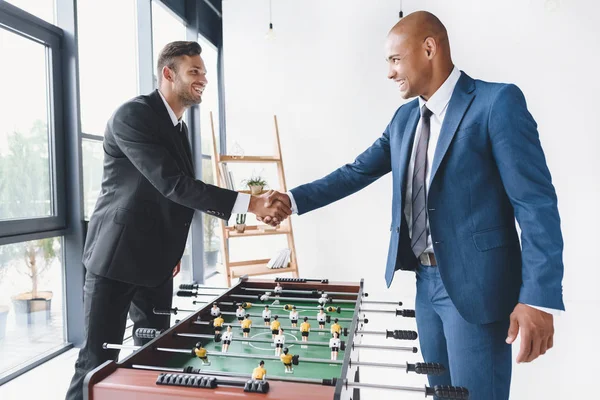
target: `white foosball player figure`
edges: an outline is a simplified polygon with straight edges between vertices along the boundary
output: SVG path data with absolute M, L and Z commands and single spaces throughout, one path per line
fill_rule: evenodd
M 219 308 L 217 303 L 215 302 L 212 307 L 210 311 L 211 315 L 211 316 L 216 317 L 221 313 L 220 308 Z
M 337 331 L 333 333 L 333 337 L 331 338 L 329 342 L 329 346 L 331 350 L 331 360 L 337 360 L 338 353 L 340 346 L 341 342 L 339 338 L 339 334 Z
M 228 325 L 225 333 L 223 333 L 222 338 L 222 343 L 223 341 L 222 348 L 222 352 L 227 352 L 228 350 L 229 345 L 230 345 L 233 338 L 233 334 L 231 325 Z
M 289 315 L 292 327 L 297 327 L 298 317 L 298 310 L 297 312 L 295 305 L 294 307 L 293 305 L 292 310 Z
M 267 326 L 271 325 L 270 324 L 271 318 L 271 312 L 268 305 L 265 305 L 265 307 L 263 311 L 262 312 L 262 316 L 264 321 L 264 325 Z
M 276 349 L 275 350 L 275 355 L 278 356 L 280 355 L 285 343 L 284 329 L 280 327 L 279 332 L 279 334 L 275 336 L 274 341 Z

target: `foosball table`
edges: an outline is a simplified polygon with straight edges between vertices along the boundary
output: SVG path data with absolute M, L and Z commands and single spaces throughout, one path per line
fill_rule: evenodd
M 419 350 L 413 346 L 379 346 L 360 344 L 363 335 L 375 335 L 404 342 L 417 340 L 417 332 L 405 330 L 370 331 L 365 329 L 370 313 L 385 313 L 408 318 L 414 317 L 414 310 L 401 309 L 402 302 L 370 300 L 362 284 L 331 282 L 325 279 L 279 278 L 272 280 L 259 280 L 242 277 L 232 288 L 217 288 L 191 284 L 181 286 L 177 296 L 190 297 L 190 309 L 153 310 L 158 314 L 182 314 L 182 318 L 164 332 L 149 328 L 140 328 L 133 334 L 149 342 L 140 347 L 105 343 L 105 349 L 134 349 L 133 353 L 119 362 L 108 361 L 89 373 L 85 378 L 84 397 L 89 400 L 118 400 L 133 399 L 156 400 L 187 399 L 232 399 L 236 398 L 304 400 L 347 399 L 360 400 L 361 388 L 416 392 L 439 399 L 468 399 L 467 388 L 447 386 L 422 387 L 370 384 L 360 380 L 360 368 L 392 368 L 420 374 L 439 374 L 445 371 L 444 366 L 436 363 L 390 364 L 360 361 L 360 349 L 415 353 Z

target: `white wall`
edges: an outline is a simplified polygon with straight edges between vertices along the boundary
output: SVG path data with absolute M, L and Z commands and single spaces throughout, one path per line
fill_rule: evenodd
M 455 64 L 471 76 L 485 80 L 517 83 L 525 93 L 531 111 L 539 125 L 540 135 L 559 198 L 565 244 L 564 294 L 567 312 L 556 320 L 555 348 L 534 363 L 514 366 L 512 399 L 568 399 L 589 397 L 598 350 L 595 340 L 600 294 L 596 289 L 600 276 L 595 250 L 598 240 L 600 188 L 597 177 L 600 124 L 597 117 L 600 62 L 597 45 L 600 41 L 599 4 L 591 0 L 507 0 L 499 1 L 457 0 L 405 0 L 404 14 L 420 9 L 434 12 L 448 27 Z M 272 42 L 265 39 L 269 18 L 268 0 L 223 0 L 227 129 L 229 146 L 237 142 L 247 154 L 272 153 L 272 114 L 278 114 L 288 188 L 319 178 L 349 161 L 378 138 L 401 102 L 395 86 L 387 81 L 383 47 L 385 36 L 398 17 L 399 0 L 273 0 L 273 15 L 276 37 Z M 391 180 L 388 175 L 365 190 L 324 209 L 293 219 L 301 275 L 353 280 L 365 278 L 367 291 L 380 298 L 398 298 L 413 306 L 414 276 L 399 273 L 390 290 L 386 290 L 383 277 L 390 224 Z M 370 328 L 410 328 L 411 322 L 386 323 L 384 318 L 378 318 Z M 387 382 L 396 375 L 379 370 L 369 373 L 370 381 Z

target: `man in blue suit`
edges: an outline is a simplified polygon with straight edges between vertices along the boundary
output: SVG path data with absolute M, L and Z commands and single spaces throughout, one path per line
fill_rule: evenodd
M 511 345 L 520 330 L 521 346 L 516 362 L 530 362 L 553 346 L 553 315 L 564 309 L 562 298 L 563 246 L 556 196 L 539 139 L 535 121 L 528 111 L 523 93 L 515 85 L 492 83 L 472 79 L 453 65 L 446 28 L 433 14 L 417 12 L 404 17 L 388 34 L 386 47 L 390 78 L 398 84 L 403 99 L 418 97 L 399 108 L 381 137 L 352 163 L 345 165 L 321 179 L 292 189 L 288 194 L 272 193 L 271 199 L 288 203 L 297 214 L 304 214 L 355 193 L 391 171 L 393 178 L 393 191 L 391 236 L 385 276 L 388 288 L 396 270 L 416 271 L 417 282 L 416 315 L 424 361 L 441 363 L 450 368 L 446 375 L 429 379 L 431 385 L 466 386 L 475 400 L 508 400 L 511 374 Z M 515 225 L 515 216 L 521 229 L 521 243 Z

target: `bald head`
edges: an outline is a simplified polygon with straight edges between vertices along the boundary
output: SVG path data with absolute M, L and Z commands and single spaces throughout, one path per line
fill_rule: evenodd
M 440 20 L 434 15 L 425 11 L 419 11 L 410 14 L 400 20 L 389 32 L 386 44 L 387 59 L 390 64 L 388 77 L 399 83 L 402 97 L 406 98 L 418 96 L 428 99 L 441 85 L 449 75 L 453 67 L 447 30 Z
M 418 11 L 408 15 L 400 20 L 390 31 L 389 35 L 396 35 L 403 36 L 407 39 L 411 39 L 415 41 L 423 41 L 429 37 L 433 38 L 439 46 L 448 49 L 448 55 L 449 53 L 449 44 L 447 30 L 440 20 L 434 14 L 424 11 Z

